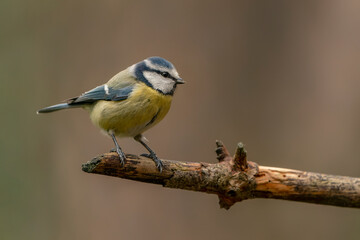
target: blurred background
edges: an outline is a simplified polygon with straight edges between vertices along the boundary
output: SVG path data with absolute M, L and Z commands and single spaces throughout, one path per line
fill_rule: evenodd
M 91 124 L 85 111 L 71 110 L 45 115 L 36 115 L 36 110 L 75 96 L 105 82 L 119 71 L 149 56 L 162 56 L 173 63 L 187 84 L 178 87 L 170 113 L 160 124 L 144 134 L 161 158 L 188 161 L 216 162 L 215 139 L 222 140 L 232 153 L 238 141 L 245 143 L 249 159 L 263 165 L 350 176 L 360 177 L 359 145 L 360 141 L 360 1 L 355 1 L 198 1 L 126 0 L 80 1 L 1 0 L 0 5 L 0 97 L 1 128 L 0 143 L 0 239 L 240 239 L 360 239 L 360 210 L 276 200 L 257 199 L 235 204 L 229 211 L 219 209 L 217 196 L 201 193 L 163 188 L 159 186 L 103 176 L 87 174 L 81 171 L 81 164 L 114 147 L 112 141 Z M 126 153 L 141 154 L 145 149 L 131 139 L 124 139 L 119 141 Z

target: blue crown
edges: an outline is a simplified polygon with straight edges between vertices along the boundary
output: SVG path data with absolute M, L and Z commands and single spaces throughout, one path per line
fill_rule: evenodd
M 172 64 L 168 61 L 160 57 L 158 57 L 154 56 L 156 57 L 149 57 L 148 59 L 152 64 L 167 68 L 169 69 L 173 69 L 174 68 L 173 64 Z

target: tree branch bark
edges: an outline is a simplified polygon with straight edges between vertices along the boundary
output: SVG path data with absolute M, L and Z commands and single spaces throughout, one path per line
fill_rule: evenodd
M 164 168 L 161 174 L 151 159 L 129 154 L 126 155 L 127 159 L 125 166 L 121 167 L 117 153 L 112 152 L 103 154 L 84 164 L 81 169 L 86 172 L 118 177 L 132 180 L 163 185 L 164 187 L 175 188 L 204 192 L 218 195 L 220 207 L 228 209 L 235 203 L 243 200 L 255 198 L 271 198 L 330 205 L 348 207 L 360 208 L 360 178 L 356 178 L 323 174 L 280 168 L 260 166 L 256 163 L 248 161 L 246 152 L 241 142 L 237 146 L 234 157 L 231 157 L 227 148 L 218 140 L 216 152 L 219 163 L 214 164 L 197 162 L 186 162 L 163 160 Z

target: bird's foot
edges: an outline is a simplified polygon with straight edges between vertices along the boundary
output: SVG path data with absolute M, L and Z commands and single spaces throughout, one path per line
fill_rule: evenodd
M 162 162 L 157 156 L 155 153 L 151 153 L 147 154 L 143 154 L 139 155 L 141 156 L 152 159 L 155 162 L 156 166 L 160 173 L 162 172 L 163 166 L 164 166 Z
M 125 154 L 121 151 L 117 151 L 118 154 L 120 159 L 120 163 L 122 167 L 124 166 L 126 159 L 126 158 Z
M 111 152 L 117 152 L 117 153 L 119 157 L 121 166 L 123 167 L 125 163 L 126 159 L 126 157 L 124 153 L 119 149 L 114 148 L 109 151 Z

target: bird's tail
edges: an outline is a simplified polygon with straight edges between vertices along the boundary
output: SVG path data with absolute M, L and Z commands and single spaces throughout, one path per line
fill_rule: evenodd
M 80 105 L 64 103 L 60 103 L 62 104 L 57 104 L 52 106 L 46 107 L 37 111 L 38 115 L 40 113 L 48 113 L 64 109 L 72 108 L 81 107 Z

